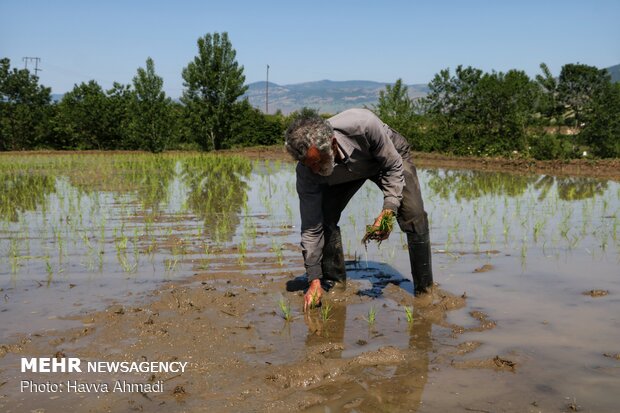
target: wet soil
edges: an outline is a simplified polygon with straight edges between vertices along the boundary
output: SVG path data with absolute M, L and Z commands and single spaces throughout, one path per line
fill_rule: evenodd
M 466 307 L 466 299 L 435 288 L 431 294 L 415 298 L 409 293 L 410 281 L 387 275 L 384 267 L 356 269 L 358 263 L 349 263 L 350 279 L 346 290 L 327 291 L 322 305 L 331 309 L 323 316 L 319 307 L 303 315 L 301 308 L 303 290 L 307 283 L 302 277 L 294 277 L 295 265 L 269 271 L 260 277 L 244 275 L 245 266 L 225 259 L 220 262 L 227 270 L 216 272 L 198 272 L 183 282 L 169 283 L 152 292 L 138 305 L 114 304 L 103 311 L 85 313 L 71 319 L 79 325 L 71 330 L 38 332 L 24 335 L 0 347 L 1 408 L 6 412 L 28 411 L 55 412 L 71 408 L 80 411 L 252 411 L 286 412 L 302 410 L 323 411 L 328 406 L 334 411 L 400 411 L 417 410 L 430 370 L 448 367 L 512 371 L 514 367 L 505 356 L 473 361 L 460 360 L 479 346 L 477 342 L 457 343 L 462 333 L 492 329 L 496 324 L 480 311 L 471 312 L 471 324 L 467 327 L 446 322 L 446 313 Z M 15 386 L 29 374 L 18 373 L 20 357 L 77 357 L 85 361 L 181 361 L 189 363 L 185 373 L 124 374 L 30 373 L 29 378 L 41 382 L 60 382 L 69 379 L 92 383 L 109 382 L 120 379 L 145 383 L 163 382 L 163 391 L 156 393 L 42 393 L 20 392 Z M 278 305 L 279 299 L 291 305 L 292 321 L 286 321 Z M 376 322 L 370 323 L 366 316 L 371 306 L 377 312 Z M 413 321 L 406 322 L 404 306 L 413 308 Z

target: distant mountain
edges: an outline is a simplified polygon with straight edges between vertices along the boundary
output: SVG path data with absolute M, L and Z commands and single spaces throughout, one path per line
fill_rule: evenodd
M 385 89 L 387 83 L 368 81 L 338 81 L 322 80 L 313 82 L 285 85 L 280 85 L 270 82 L 268 91 L 269 101 L 269 112 L 273 113 L 278 109 L 286 114 L 304 107 L 309 107 L 317 110 L 322 113 L 336 113 L 351 107 L 370 107 L 377 103 L 379 92 Z M 266 82 L 261 81 L 248 84 L 249 88 L 245 95 L 253 106 L 265 110 L 266 92 Z M 416 84 L 408 86 L 409 95 L 413 98 L 425 96 L 428 92 L 427 85 Z
M 316 109 L 323 113 L 336 113 L 351 107 L 371 107 L 377 103 L 379 93 L 388 83 L 358 80 L 346 81 L 338 81 L 322 80 L 312 82 L 284 85 L 269 82 L 269 113 L 274 113 L 278 109 L 286 114 L 305 107 Z M 243 97 L 247 97 L 251 105 L 264 111 L 265 107 L 266 82 L 261 81 L 248 84 L 248 91 Z M 429 91 L 427 84 L 413 84 L 407 85 L 410 98 L 417 98 L 425 96 Z M 613 82 L 620 82 L 620 64 L 606 68 Z M 53 93 L 51 97 L 54 102 L 60 101 L 64 94 Z
M 620 64 L 606 68 L 607 71 L 611 74 L 611 78 L 612 82 L 620 82 Z

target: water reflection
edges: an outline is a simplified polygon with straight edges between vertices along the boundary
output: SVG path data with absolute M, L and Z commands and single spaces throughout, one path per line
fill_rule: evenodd
M 68 175 L 70 183 L 82 193 L 91 194 L 103 191 L 109 191 L 117 194 L 135 192 L 137 202 L 141 203 L 145 209 L 152 209 L 157 210 L 161 204 L 167 201 L 169 185 L 175 175 L 175 166 L 176 162 L 174 158 L 161 155 L 140 155 L 131 157 L 112 157 L 98 156 L 90 160 L 88 167 L 82 163 L 76 161 L 71 164 L 68 171 L 62 171 Z
M 55 178 L 44 174 L 30 174 L 23 172 L 8 172 L 6 173 L 0 173 L 0 206 L 0 219 L 11 222 L 17 222 L 19 218 L 19 214 L 28 211 L 34 211 L 40 206 L 45 206 L 45 198 L 56 191 Z
M 487 195 L 505 195 L 513 197 L 522 195 L 530 185 L 536 181 L 536 177 L 504 173 L 477 171 L 457 171 L 447 170 L 431 169 L 426 171 L 428 178 L 428 187 L 434 194 L 442 198 L 447 199 L 453 196 L 457 200 L 470 200 Z
M 207 155 L 186 160 L 182 163 L 183 179 L 189 190 L 187 205 L 194 213 L 204 220 L 205 230 L 218 242 L 231 240 L 236 228 L 240 221 L 239 215 L 247 201 L 247 191 L 249 187 L 246 181 L 252 170 L 252 164 L 249 160 L 239 157 L 211 156 Z
M 444 199 L 471 200 L 485 196 L 504 196 L 515 197 L 522 196 L 530 186 L 540 192 L 538 200 L 544 200 L 556 188 L 559 199 L 569 201 L 586 199 L 603 194 L 608 187 L 607 181 L 585 177 L 563 177 L 528 175 L 517 175 L 505 173 L 478 171 L 459 171 L 430 169 L 426 171 L 428 178 L 428 187 L 434 195 Z
M 582 177 L 563 177 L 543 176 L 535 183 L 534 187 L 540 191 L 539 200 L 544 200 L 547 196 L 555 183 L 559 199 L 569 201 L 581 200 L 603 195 L 608 187 L 608 182 L 592 178 Z

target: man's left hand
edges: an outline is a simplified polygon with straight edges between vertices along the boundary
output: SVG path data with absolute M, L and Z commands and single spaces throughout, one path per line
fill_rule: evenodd
M 374 222 L 373 227 L 379 229 L 373 233 L 376 235 L 372 238 L 378 241 L 382 241 L 388 239 L 391 233 L 391 229 L 379 230 L 381 222 L 384 216 L 387 214 L 394 216 L 394 212 L 389 209 L 385 209 L 381 211 L 381 212 Z

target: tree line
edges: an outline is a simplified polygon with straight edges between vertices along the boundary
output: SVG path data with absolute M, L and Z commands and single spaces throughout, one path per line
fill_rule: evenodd
M 474 156 L 515 156 L 539 159 L 569 159 L 587 155 L 605 158 L 620 157 L 620 83 L 612 83 L 607 70 L 581 64 L 565 64 L 557 78 L 552 75 L 546 64 L 541 63 L 541 73 L 531 80 L 524 71 L 515 70 L 486 73 L 476 68 L 458 66 L 453 74 L 448 68 L 439 72 L 429 84 L 429 95 L 414 101 L 407 95 L 407 88 L 400 79 L 381 92 L 375 110 L 380 117 L 408 138 L 416 150 Z
M 297 112 L 285 117 L 280 113 L 268 115 L 251 106 L 247 99 L 240 99 L 246 91 L 244 69 L 238 62 L 227 33 L 216 33 L 199 38 L 197 42 L 198 53 L 182 71 L 184 89 L 180 101 L 174 101 L 163 92 L 163 79 L 156 74 L 154 61 L 149 57 L 144 68 L 139 68 L 131 84 L 114 83 L 111 89 L 105 90 L 94 80 L 77 84 L 57 102 L 52 102 L 51 89 L 39 84 L 39 78 L 25 69 L 12 68 L 8 58 L 0 59 L 0 150 L 59 149 L 143 150 L 158 152 L 168 149 L 196 149 L 205 151 L 244 146 L 281 144 L 284 131 Z M 439 72 L 429 84 L 430 92 L 425 98 L 410 99 L 401 78 L 380 93 L 377 104 L 372 108 L 381 118 L 408 138 L 415 150 L 478 156 L 517 156 L 545 159 L 581 157 L 584 152 L 600 157 L 620 157 L 620 85 L 612 83 L 607 71 L 580 64 L 568 64 L 562 67 L 559 77 L 554 77 L 546 65 L 541 63 L 541 73 L 532 80 L 520 70 L 487 73 L 475 68 L 458 66 L 453 74 L 448 68 Z
M 94 80 L 77 84 L 56 103 L 51 102 L 51 89 L 39 84 L 39 78 L 25 69 L 11 68 L 9 58 L 0 59 L 0 150 L 58 149 L 105 150 L 143 150 L 158 152 L 168 149 L 181 149 L 214 150 L 239 146 L 269 145 L 281 142 L 286 120 L 282 114 L 266 115 L 250 105 L 248 101 L 239 99 L 246 91 L 243 67 L 239 65 L 227 33 L 213 33 L 197 39 L 198 54 L 182 71 L 184 90 L 179 102 L 167 97 L 163 89 L 163 79 L 156 74 L 154 61 L 149 57 L 144 68 L 139 68 L 131 84 L 125 85 L 115 82 L 110 90 L 105 90 Z

